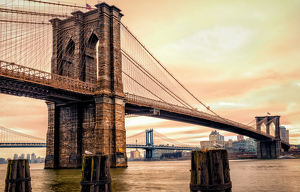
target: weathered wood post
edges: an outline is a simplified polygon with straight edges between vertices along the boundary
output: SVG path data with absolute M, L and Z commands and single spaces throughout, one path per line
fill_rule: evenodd
M 111 181 L 110 170 L 109 159 L 107 155 L 103 155 L 103 156 L 98 155 L 96 156 L 83 156 L 82 171 L 81 192 L 111 192 Z
M 231 183 L 229 169 L 229 164 L 227 150 L 223 149 L 208 150 L 193 151 L 191 157 L 191 176 L 190 191 L 193 192 L 201 191 L 202 192 L 212 192 L 210 191 L 219 192 L 231 192 L 232 185 Z
M 7 167 L 7 171 L 5 183 L 5 192 L 31 192 L 31 179 L 30 174 L 29 163 L 27 159 L 19 159 L 17 160 L 9 160 Z

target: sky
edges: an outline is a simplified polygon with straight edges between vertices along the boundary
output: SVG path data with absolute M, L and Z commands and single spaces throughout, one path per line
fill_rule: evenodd
M 300 144 L 300 46 L 300 0 L 281 1 L 267 0 L 262 1 L 212 0 L 153 0 L 149 1 L 133 0 L 107 0 L 106 3 L 116 6 L 122 10 L 123 16 L 122 21 L 171 73 L 200 100 L 221 116 L 241 123 L 248 124 L 257 116 L 266 116 L 268 111 L 271 115 L 281 115 L 280 123 L 290 131 L 290 144 Z M 47 129 L 47 110 L 45 102 L 43 101 L 0 94 L 0 126 L 40 137 L 45 137 Z M 143 117 L 126 118 L 127 136 L 152 128 L 168 137 L 187 144 L 198 145 L 201 140 L 208 140 L 208 135 L 213 129 L 194 125 L 160 119 Z M 12 157 L 13 153 L 29 153 L 34 152 L 39 156 L 45 156 L 45 149 L 0 149 L 0 157 L 4 155 Z M 219 132 L 225 136 L 225 140 L 230 138 L 235 139 L 237 135 L 224 131 Z M 88 5 L 96 5 L 97 1 L 87 0 Z M 73 3 L 84 4 L 84 1 L 72 1 Z

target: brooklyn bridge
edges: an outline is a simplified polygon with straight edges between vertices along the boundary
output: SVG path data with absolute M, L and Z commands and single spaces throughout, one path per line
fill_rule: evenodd
M 31 0 L 22 0 L 3 4 L 0 9 L 0 27 L 1 31 L 0 48 L 0 93 L 43 100 L 45 100 L 48 108 L 48 127 L 46 143 L 46 153 L 45 168 L 75 168 L 81 166 L 81 161 L 84 151 L 90 151 L 95 154 L 102 154 L 109 155 L 111 167 L 127 167 L 125 115 L 140 115 L 177 121 L 223 130 L 251 137 L 258 141 L 258 158 L 277 158 L 281 153 L 281 149 L 287 150 L 290 146 L 288 142 L 281 140 L 280 133 L 280 116 L 273 116 L 255 117 L 256 122 L 255 126 L 246 125 L 219 116 L 194 95 L 169 72 L 121 21 L 123 15 L 119 8 L 103 3 L 98 4 L 90 10 L 80 6 Z M 196 102 L 203 107 L 198 109 L 189 103 Z

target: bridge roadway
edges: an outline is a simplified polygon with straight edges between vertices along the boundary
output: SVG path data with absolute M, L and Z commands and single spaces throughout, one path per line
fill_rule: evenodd
M 96 92 L 96 85 L 49 73 L 0 60 L 0 93 L 29 97 L 49 101 L 53 101 L 58 103 L 75 102 L 85 102 L 88 100 L 93 100 Z M 148 116 L 166 119 L 204 126 L 227 131 L 247 136 L 261 141 L 264 140 L 274 140 L 275 137 L 259 130 L 257 130 L 251 127 L 237 122 L 193 109 L 186 108 L 160 101 L 150 99 L 125 92 L 126 102 L 125 110 L 126 114 L 142 114 Z M 289 148 L 290 144 L 285 141 L 281 141 L 282 147 L 283 149 Z M 155 109 L 160 112 L 155 114 L 153 111 Z
M 150 149 L 160 149 L 177 150 L 191 150 L 189 151 L 195 150 L 199 150 L 199 148 L 195 147 L 187 147 L 189 146 L 184 147 L 171 145 L 152 145 L 154 146 L 146 145 L 128 144 L 126 144 L 126 148 L 133 148 Z M 0 148 L 25 148 L 29 147 L 32 148 L 39 148 L 46 147 L 46 143 L 0 143 Z

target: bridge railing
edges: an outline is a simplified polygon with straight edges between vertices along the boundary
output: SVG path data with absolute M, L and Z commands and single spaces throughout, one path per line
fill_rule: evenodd
M 186 115 L 194 117 L 196 117 L 209 120 L 216 122 L 225 124 L 251 131 L 258 133 L 259 133 L 268 137 L 273 137 L 266 133 L 246 125 L 218 116 L 209 114 L 195 109 L 183 108 L 185 107 L 175 105 L 160 101 L 147 98 L 132 94 L 128 93 L 125 93 L 125 94 L 127 101 L 125 102 L 137 105 L 142 106 L 159 109 Z
M 62 76 L 55 74 L 53 74 L 39 70 L 27 67 L 22 66 L 17 64 L 4 61 L 0 61 L 0 74 L 3 76 L 31 82 L 48 86 L 55 88 L 66 90 L 83 94 L 94 94 L 95 88 L 96 90 L 96 85 L 94 84 L 88 83 L 78 80 L 73 79 L 69 77 Z

